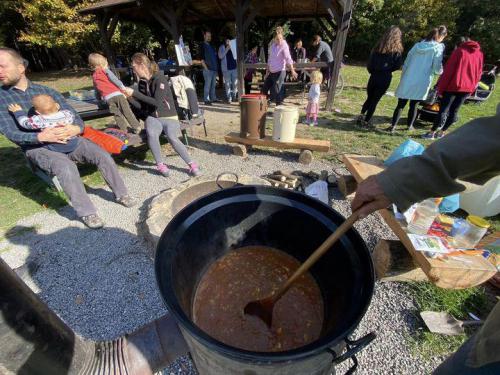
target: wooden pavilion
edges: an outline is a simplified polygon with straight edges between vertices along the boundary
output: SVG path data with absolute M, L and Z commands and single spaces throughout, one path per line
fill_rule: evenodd
M 144 23 L 150 26 L 152 20 L 170 34 L 173 40 L 177 43 L 184 27 L 189 25 L 204 24 L 219 21 L 235 21 L 236 29 L 239 92 L 244 93 L 244 73 L 243 59 L 245 55 L 245 32 L 257 16 L 266 18 L 281 19 L 306 20 L 316 19 L 325 33 L 332 42 L 332 49 L 335 60 L 332 79 L 328 91 L 326 110 L 332 110 L 334 97 L 351 17 L 353 0 L 282 0 L 278 1 L 240 0 L 187 0 L 183 1 L 169 0 L 103 0 L 80 10 L 80 14 L 95 14 L 98 23 L 104 52 L 110 60 L 113 55 L 111 47 L 111 39 L 117 24 L 120 19 Z

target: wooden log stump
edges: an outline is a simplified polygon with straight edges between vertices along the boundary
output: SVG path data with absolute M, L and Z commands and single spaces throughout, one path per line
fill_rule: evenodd
M 327 177 L 327 182 L 330 186 L 334 186 L 337 185 L 337 177 L 334 175 L 332 174 Z
M 302 150 L 299 156 L 299 162 L 302 164 L 307 165 L 311 163 L 313 159 L 313 155 L 311 151 L 309 150 Z
M 428 279 L 424 272 L 414 262 L 411 256 L 402 243 L 398 240 L 383 240 L 383 239 L 378 242 L 373 251 L 372 255 L 377 279 L 381 281 L 407 281 L 428 281 Z
M 244 157 L 244 158 L 248 156 L 247 149 L 248 151 L 247 146 L 240 144 L 236 144 L 232 146 L 233 152 L 234 155 Z
M 337 178 L 337 182 L 338 188 L 345 198 L 353 198 L 357 187 L 357 183 L 354 177 L 350 175 L 343 175 L 345 176 L 340 176 Z

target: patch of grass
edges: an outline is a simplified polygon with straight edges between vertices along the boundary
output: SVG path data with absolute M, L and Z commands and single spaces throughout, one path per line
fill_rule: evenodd
M 323 154 L 323 156 L 331 160 L 342 153 L 356 153 L 376 156 L 384 159 L 388 157 L 394 148 L 407 139 L 411 138 L 425 145 L 429 145 L 432 141 L 422 139 L 421 137 L 433 124 L 417 120 L 415 132 L 406 132 L 406 113 L 408 104 L 404 111 L 395 135 L 390 135 L 382 131 L 389 126 L 392 118 L 393 111 L 397 103 L 397 98 L 392 96 L 384 95 L 381 100 L 373 118 L 376 129 L 360 129 L 355 126 L 356 117 L 360 112 L 363 103 L 366 98 L 366 87 L 369 75 L 365 67 L 359 66 L 347 66 L 342 69 L 345 85 L 343 92 L 335 100 L 334 107 L 338 112 L 328 113 L 320 110 L 320 123 L 318 127 L 312 128 L 299 126 L 299 132 L 302 136 L 330 140 L 332 148 L 332 154 Z M 500 90 L 495 90 L 490 99 L 481 105 L 467 104 L 460 109 L 458 122 L 452 126 L 451 131 L 455 130 L 467 122 L 475 118 L 494 115 L 496 111 L 496 106 L 500 99 Z M 400 79 L 400 72 L 395 72 L 388 92 L 395 92 Z
M 454 352 L 467 340 L 468 336 L 465 334 L 454 336 L 441 335 L 421 330 L 418 330 L 415 334 L 408 337 L 408 341 L 410 345 L 410 349 L 414 356 L 421 356 L 425 359 L 430 359 L 434 357 L 448 355 Z
M 464 320 L 470 319 L 468 312 L 481 316 L 485 316 L 488 308 L 488 300 L 484 289 L 480 287 L 458 290 L 442 289 L 429 282 L 421 283 L 409 283 L 410 292 L 416 303 L 418 311 L 446 311 L 456 318 Z M 449 354 L 457 350 L 468 338 L 468 334 L 453 336 L 448 336 L 429 332 L 422 321 L 422 327 L 407 338 L 414 353 L 421 355 L 426 358 L 430 358 L 436 356 Z
M 457 319 L 468 319 L 468 312 L 478 315 L 483 314 L 488 306 L 488 300 L 485 292 L 482 287 L 477 287 L 465 289 L 453 290 L 440 288 L 429 282 L 412 283 L 409 285 L 411 293 L 418 307 L 419 311 L 429 310 L 430 311 L 445 311 L 449 313 Z
M 66 92 L 71 90 L 86 89 L 93 89 L 92 74 L 91 70 L 80 70 L 76 71 L 70 70 L 65 70 L 63 71 L 57 71 L 37 73 L 33 72 L 29 74 L 29 79 L 39 84 L 48 86 L 60 92 Z

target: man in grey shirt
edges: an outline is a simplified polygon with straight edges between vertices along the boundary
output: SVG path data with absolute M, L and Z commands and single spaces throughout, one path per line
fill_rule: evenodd
M 332 51 L 330 47 L 326 42 L 322 41 L 320 35 L 315 35 L 313 38 L 312 44 L 316 49 L 315 54 L 311 62 L 317 62 L 319 61 L 328 63 L 328 67 L 321 69 L 325 80 L 330 80 L 333 70 L 334 59 Z

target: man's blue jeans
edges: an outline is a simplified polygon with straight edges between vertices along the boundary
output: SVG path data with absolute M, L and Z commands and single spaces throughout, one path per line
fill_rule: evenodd
M 217 72 L 211 70 L 205 69 L 203 70 L 204 84 L 204 101 L 207 102 L 212 102 L 217 100 L 215 92 L 216 82 Z

